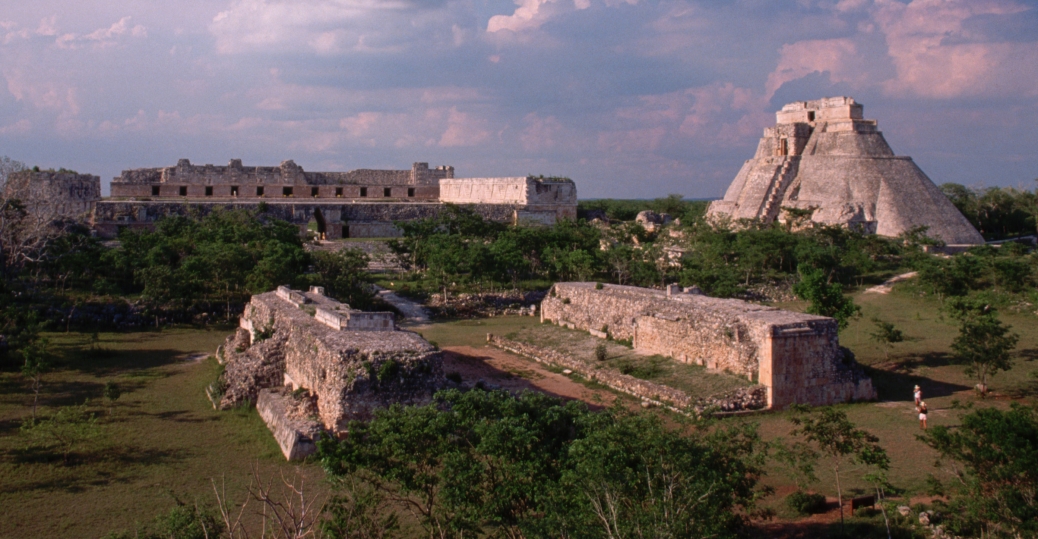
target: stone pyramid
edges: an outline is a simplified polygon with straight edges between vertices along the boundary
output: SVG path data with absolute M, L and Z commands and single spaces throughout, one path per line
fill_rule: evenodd
M 729 187 L 723 199 L 713 202 L 708 209 L 708 218 L 727 216 L 733 219 L 758 219 L 768 222 L 784 218 L 782 207 L 816 208 L 811 218 L 816 222 L 854 227 L 866 232 L 893 237 L 918 226 L 927 226 L 929 235 L 951 245 L 982 244 L 983 238 L 915 163 L 908 157 L 894 155 L 874 120 L 863 120 L 863 106 L 847 96 L 786 104 L 777 114 L 777 125 L 765 129 L 754 158 L 746 161 Z

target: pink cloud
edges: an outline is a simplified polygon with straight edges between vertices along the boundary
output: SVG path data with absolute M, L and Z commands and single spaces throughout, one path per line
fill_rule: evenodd
M 1028 9 L 1017 2 L 990 0 L 917 0 L 907 5 L 888 0 L 876 1 L 873 15 L 880 29 L 886 36 L 889 52 L 898 76 L 884 82 L 883 87 L 888 94 L 899 96 L 910 95 L 943 99 L 968 96 L 1038 95 L 1038 60 L 1038 44 L 1013 42 L 970 42 L 975 38 L 962 25 L 968 18 L 979 15 L 1010 15 Z M 948 37 L 961 39 L 948 44 Z M 1029 65 L 1032 69 L 1020 69 Z
M 524 150 L 531 153 L 549 150 L 558 150 L 561 143 L 564 127 L 554 116 L 541 117 L 535 113 L 529 113 L 523 119 L 525 126 L 518 136 L 519 140 Z
M 486 122 L 469 114 L 458 111 L 456 107 L 451 107 L 447 119 L 447 128 L 440 138 L 438 144 L 443 147 L 475 146 L 487 140 L 490 134 L 486 127 Z

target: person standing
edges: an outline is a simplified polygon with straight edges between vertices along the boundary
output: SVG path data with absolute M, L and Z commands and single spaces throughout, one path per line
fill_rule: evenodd
M 914 385 L 914 401 L 917 409 L 922 401 L 922 394 L 921 389 L 919 385 Z
M 920 400 L 918 408 L 920 424 L 922 430 L 927 430 L 927 406 L 925 402 Z

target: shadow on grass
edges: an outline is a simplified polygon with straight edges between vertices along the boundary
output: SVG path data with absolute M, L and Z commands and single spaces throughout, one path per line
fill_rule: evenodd
M 1030 349 L 1025 349 L 1017 351 L 1017 353 L 1021 359 L 1028 362 L 1035 361 L 1038 357 L 1038 348 L 1032 348 Z
M 950 396 L 958 392 L 971 389 L 969 386 L 939 381 L 920 376 L 869 367 L 865 367 L 866 374 L 872 378 L 873 384 L 877 391 L 879 400 L 884 401 L 912 401 L 914 385 L 919 385 L 925 398 Z
M 135 371 L 145 371 L 180 362 L 185 359 L 186 354 L 179 350 L 165 349 L 163 350 L 142 350 L 136 351 L 114 350 L 106 350 L 102 353 L 95 350 L 84 350 L 66 355 L 63 364 L 63 368 L 100 377 L 110 377 L 119 374 L 131 374 Z
M 48 477 L 22 482 L 10 481 L 0 486 L 0 493 L 9 494 L 39 491 L 50 492 L 61 491 L 73 493 L 82 492 L 89 486 L 101 486 L 113 483 L 128 483 L 135 480 L 141 467 L 170 466 L 186 460 L 190 456 L 187 450 L 152 449 L 129 445 L 121 445 L 77 451 L 70 454 L 68 465 L 63 465 L 63 455 L 54 448 L 33 447 L 9 450 L 8 457 L 12 462 L 21 465 L 39 464 L 48 466 L 50 473 L 40 474 Z

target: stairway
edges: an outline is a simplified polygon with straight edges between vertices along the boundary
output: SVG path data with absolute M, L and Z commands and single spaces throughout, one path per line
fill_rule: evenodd
M 773 222 L 778 216 L 787 189 L 795 177 L 798 169 L 799 156 L 791 156 L 784 159 L 780 169 L 773 182 L 759 216 L 764 222 Z

